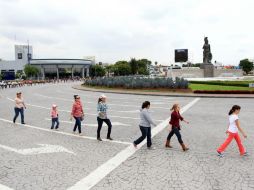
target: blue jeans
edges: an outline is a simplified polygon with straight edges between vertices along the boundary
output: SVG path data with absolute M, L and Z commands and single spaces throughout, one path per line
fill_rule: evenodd
M 56 130 L 57 128 L 58 130 L 59 124 L 59 122 L 58 117 L 56 118 L 52 118 L 52 122 L 51 129 L 54 129 L 54 125 Z M 56 127 L 55 125 L 56 122 Z
M 142 136 L 140 137 L 135 141 L 134 142 L 135 145 L 137 145 L 142 142 L 146 137 L 147 139 L 147 147 L 151 147 L 152 143 L 151 138 L 151 127 L 146 127 L 140 126 L 140 131 L 141 129 Z
M 19 115 L 20 112 L 21 116 L 21 123 L 24 124 L 24 108 L 19 108 L 15 107 L 14 109 L 15 113 L 15 115 L 13 119 L 13 123 L 15 123 L 17 118 Z
M 168 135 L 167 139 L 169 142 L 171 138 L 175 133 L 178 139 L 178 141 L 181 145 L 183 143 L 179 128 L 177 127 L 172 127 L 172 129 Z
M 78 126 L 78 130 L 80 134 L 81 132 L 81 117 L 74 117 L 75 119 L 75 123 L 73 131 L 75 132 Z

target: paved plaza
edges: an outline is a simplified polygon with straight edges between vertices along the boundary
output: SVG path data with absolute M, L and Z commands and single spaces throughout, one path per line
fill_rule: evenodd
M 77 189 L 108 190 L 129 190 L 133 189 L 160 190 L 198 190 L 247 190 L 254 189 L 254 146 L 253 142 L 254 136 L 254 112 L 253 99 L 176 97 L 104 93 L 108 97 L 109 117 L 113 123 L 112 134 L 113 141 L 105 141 L 107 127 L 103 127 L 101 132 L 102 142 L 96 141 L 96 133 L 97 125 L 96 114 L 97 100 L 101 93 L 76 90 L 71 87 L 78 83 L 59 83 L 0 90 L 0 190 L 14 189 L 19 190 L 73 190 Z M 249 153 L 248 157 L 240 157 L 235 141 L 228 147 L 223 158 L 217 157 L 216 148 L 226 139 L 227 117 L 228 110 L 235 104 L 239 104 L 242 108 L 240 115 L 240 121 L 242 128 L 246 131 L 248 138 L 241 140 Z M 173 149 L 165 149 L 164 145 L 169 129 L 166 125 L 170 115 L 170 108 L 173 103 L 179 103 L 183 109 L 183 115 L 186 120 L 191 121 L 189 125 L 183 124 L 181 133 L 184 141 L 191 149 L 187 152 L 183 152 L 175 136 L 172 140 Z M 145 144 L 136 149 L 132 146 L 133 140 L 140 136 L 139 124 L 139 110 L 143 101 L 149 100 L 151 104 L 151 114 L 157 126 L 153 128 L 153 144 L 157 149 L 148 151 Z M 70 113 L 74 94 L 80 95 L 85 111 L 85 119 L 82 123 L 82 136 L 72 133 L 74 120 L 70 121 Z M 22 91 L 27 107 L 25 111 L 25 119 L 26 125 L 20 125 L 20 116 L 15 124 L 11 123 L 14 113 L 14 99 L 17 91 Z M 50 130 L 50 110 L 53 103 L 58 105 L 60 124 L 59 132 Z

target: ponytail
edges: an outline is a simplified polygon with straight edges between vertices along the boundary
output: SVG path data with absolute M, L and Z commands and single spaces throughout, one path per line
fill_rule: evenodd
M 99 98 L 98 101 L 98 103 L 102 102 L 102 98 Z
M 232 115 L 236 110 L 240 110 L 242 108 L 238 105 L 235 105 L 230 109 L 229 114 L 230 115 Z

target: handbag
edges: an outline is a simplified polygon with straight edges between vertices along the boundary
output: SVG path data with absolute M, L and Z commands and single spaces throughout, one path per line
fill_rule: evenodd
M 82 122 L 84 119 L 84 114 L 82 114 L 81 119 Z
M 99 112 L 99 118 L 102 119 L 106 119 L 106 113 L 104 112 Z

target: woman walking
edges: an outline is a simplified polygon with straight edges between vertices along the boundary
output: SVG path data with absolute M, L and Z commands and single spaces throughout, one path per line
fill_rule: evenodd
M 181 128 L 180 127 L 180 120 L 185 122 L 185 123 L 189 124 L 189 122 L 185 120 L 184 119 L 180 114 L 180 108 L 179 104 L 174 104 L 172 108 L 171 109 L 172 113 L 171 114 L 171 119 L 169 123 L 171 126 L 171 130 L 168 135 L 167 138 L 165 146 L 167 148 L 172 148 L 172 146 L 170 144 L 171 137 L 175 134 L 177 136 L 178 140 L 178 141 L 182 147 L 183 151 L 186 151 L 190 149 L 188 148 L 187 148 L 183 142 L 180 132 Z
M 237 105 L 234 105 L 229 112 L 229 124 L 228 128 L 226 132 L 228 134 L 228 138 L 225 141 L 217 150 L 219 156 L 223 156 L 222 152 L 224 151 L 234 138 L 238 146 L 239 151 L 241 156 L 246 156 L 247 154 L 242 144 L 241 139 L 238 133 L 238 129 L 246 139 L 247 137 L 247 136 L 240 126 L 239 119 L 238 115 L 239 115 L 241 107 Z
M 111 135 L 112 125 L 110 120 L 107 115 L 108 105 L 107 107 L 106 101 L 106 97 L 105 95 L 101 95 L 98 100 L 97 109 L 98 114 L 97 119 L 98 124 L 97 133 L 97 139 L 98 141 L 102 141 L 101 137 L 100 136 L 100 132 L 104 121 L 106 123 L 108 127 L 107 138 L 109 140 L 114 140 L 111 137 Z
M 147 139 L 147 147 L 148 149 L 152 149 L 151 132 L 151 125 L 156 126 L 156 125 L 153 121 L 150 115 L 149 111 L 150 107 L 150 102 L 148 101 L 144 101 L 146 102 L 143 102 L 141 111 L 140 112 L 140 121 L 139 125 L 142 136 L 138 138 L 138 139 L 133 142 L 134 147 L 138 147 L 136 146 L 141 143 L 146 137 Z
M 24 101 L 22 97 L 22 93 L 20 92 L 19 91 L 16 95 L 15 101 L 15 105 L 14 112 L 15 110 L 15 115 L 13 119 L 13 123 L 15 123 L 17 118 L 19 116 L 19 112 L 21 115 L 21 124 L 25 124 L 24 119 L 24 109 L 26 109 L 26 107 Z
M 81 121 L 83 120 L 84 114 L 82 104 L 80 100 L 80 97 L 78 95 L 74 95 L 74 100 L 75 100 L 72 107 L 71 117 L 74 117 L 75 121 L 75 124 L 73 129 L 73 133 L 75 133 L 77 128 L 78 128 L 79 134 L 80 136 L 81 134 Z

